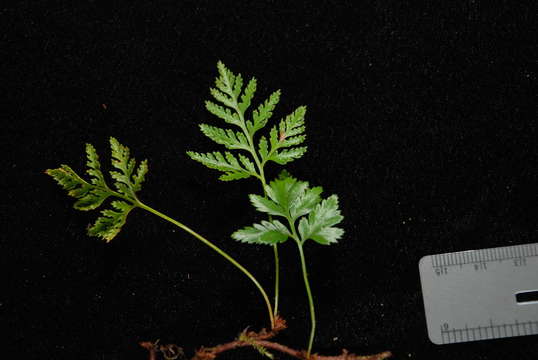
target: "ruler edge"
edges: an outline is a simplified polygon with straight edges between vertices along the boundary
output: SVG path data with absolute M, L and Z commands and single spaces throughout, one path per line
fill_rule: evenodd
M 476 342 L 499 339 L 515 337 L 520 337 L 518 336 L 514 336 L 499 338 L 488 339 L 467 341 L 457 342 L 451 343 L 437 342 L 432 339 L 432 335 L 429 330 L 428 313 L 426 310 L 426 305 L 424 287 L 423 274 L 421 270 L 422 265 L 427 266 L 424 262 L 426 262 L 428 258 L 433 258 L 433 256 L 440 255 L 459 253 L 469 252 L 474 251 L 479 251 L 491 249 L 506 248 L 511 247 L 522 246 L 538 244 L 538 242 L 533 242 L 529 243 L 511 245 L 483 248 L 457 251 L 441 253 L 425 255 L 420 258 L 418 262 L 419 276 L 421 285 L 422 295 L 422 299 L 426 324 L 426 330 L 429 340 L 435 345 L 439 346 L 457 344 L 462 344 L 472 342 Z
M 429 330 L 430 328 L 429 323 L 430 325 L 430 321 L 428 321 L 429 313 L 429 312 L 426 307 L 427 307 L 425 299 L 425 294 L 424 287 L 425 281 L 423 281 L 423 274 L 421 270 L 422 265 L 423 267 L 423 262 L 425 262 L 427 258 L 432 258 L 433 254 L 431 255 L 425 255 L 420 258 L 418 264 L 419 262 L 419 274 L 421 285 L 422 295 L 422 299 L 424 312 L 426 323 L 426 330 L 429 340 L 435 345 L 440 346 L 444 344 L 441 342 L 434 341 L 432 337 L 432 335 Z

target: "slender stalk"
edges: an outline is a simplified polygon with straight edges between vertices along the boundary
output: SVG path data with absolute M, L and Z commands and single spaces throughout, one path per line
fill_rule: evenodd
M 311 328 L 307 350 L 307 354 L 306 358 L 309 359 L 311 353 L 316 327 L 316 320 L 314 302 L 309 282 L 308 277 L 306 262 L 304 254 L 303 246 L 303 242 L 298 235 L 294 222 L 289 216 L 287 219 L 291 229 L 292 233 L 292 237 L 295 241 L 298 247 L 301 263 L 303 278 L 307 295 L 309 305 L 311 324 Z
M 279 259 L 278 244 L 272 244 L 274 256 L 275 274 L 274 297 L 274 316 L 278 316 L 279 296 L 279 287 L 280 272 Z M 266 185 L 266 181 L 264 173 L 264 168 L 263 170 L 264 163 L 257 163 L 260 174 L 260 178 L 262 185 L 264 196 L 267 199 Z M 270 214 L 268 217 L 270 222 L 272 220 L 272 216 Z
M 275 273 L 274 304 L 274 316 L 278 316 L 279 296 L 279 272 L 280 274 L 278 246 L 279 245 L 275 244 L 273 245 L 274 255 Z
M 139 201 L 136 205 L 143 209 L 172 223 L 198 239 L 211 248 L 230 262 L 241 271 L 253 282 L 260 292 L 264 299 L 268 310 L 271 326 L 273 328 L 275 324 L 274 314 L 268 297 L 264 289 L 252 274 L 227 253 L 205 238 L 185 225 L 174 219 L 140 202 Z
M 248 142 L 250 148 L 250 152 L 257 167 L 259 171 L 258 177 L 262 184 L 264 195 L 267 199 L 266 189 L 265 191 L 266 181 L 264 173 L 264 169 L 265 161 L 261 161 L 255 149 L 253 137 L 244 126 L 240 126 Z M 280 270 L 279 263 L 278 244 L 273 244 L 273 248 L 275 269 L 274 301 L 274 310 L 273 315 L 276 317 L 278 313 L 279 297 L 279 279 Z M 236 97 L 232 95 L 233 105 L 234 110 L 236 111 L 240 119 L 242 124 L 245 124 L 244 114 L 239 108 Z M 269 220 L 272 220 L 271 216 L 269 214 Z
M 300 256 L 303 275 L 303 277 L 307 294 L 309 303 L 311 322 L 311 329 L 307 351 L 307 359 L 310 358 L 311 349 L 312 349 L 316 326 L 315 310 L 314 306 L 314 302 L 309 282 L 308 277 L 305 258 L 302 244 L 297 241 Z

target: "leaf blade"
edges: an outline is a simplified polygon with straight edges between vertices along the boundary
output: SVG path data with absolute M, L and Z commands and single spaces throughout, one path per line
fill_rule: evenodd
M 245 243 L 254 244 L 272 245 L 275 244 L 285 242 L 291 235 L 289 231 L 282 223 L 277 220 L 270 221 L 262 221 L 261 223 L 246 227 L 233 233 L 232 238 L 237 241 Z
M 226 152 L 223 154 L 219 152 L 199 153 L 188 150 L 187 155 L 192 159 L 201 163 L 206 166 L 206 167 L 224 172 L 224 174 L 219 177 L 220 180 L 225 181 L 235 180 L 249 177 L 251 176 L 256 176 L 241 166 L 233 154 Z
M 88 235 L 91 236 L 103 238 L 106 242 L 109 242 L 118 235 L 124 225 L 125 225 L 127 216 L 129 213 L 135 206 L 119 200 L 112 202 L 111 206 L 117 210 L 107 209 L 101 211 L 102 216 L 99 217 L 93 225 L 88 228 Z
M 310 239 L 324 245 L 328 245 L 336 242 L 343 236 L 344 232 L 342 229 L 333 227 L 343 220 L 343 218 L 338 207 L 338 199 L 337 195 L 333 195 L 328 198 L 321 201 L 321 203 L 317 204 L 314 210 L 309 213 L 308 218 L 304 217 L 300 220 L 298 228 L 302 243 Z

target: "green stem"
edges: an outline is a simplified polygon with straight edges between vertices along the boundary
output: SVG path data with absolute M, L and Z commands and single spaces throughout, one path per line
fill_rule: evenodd
M 275 269 L 275 274 L 274 297 L 274 316 L 276 317 L 278 314 L 279 298 L 280 268 L 279 263 L 279 259 L 278 244 L 273 244 L 274 261 Z M 264 191 L 264 197 L 267 198 L 266 185 L 266 181 L 263 168 L 263 164 L 258 163 L 258 167 L 260 172 L 260 179 L 262 183 L 263 193 Z M 272 215 L 268 215 L 269 221 L 272 221 Z
M 230 262 L 241 271 L 253 282 L 260 292 L 263 297 L 268 309 L 271 325 L 272 329 L 274 326 L 274 317 L 272 307 L 268 297 L 264 289 L 256 279 L 250 272 L 224 251 L 208 240 L 185 225 L 154 209 L 140 202 L 139 201 L 136 205 L 143 209 L 148 211 L 153 214 L 158 216 L 172 223 L 188 233 L 192 235 L 205 244 L 211 248 Z
M 308 344 L 307 353 L 307 359 L 310 358 L 311 351 L 315 334 L 316 324 L 314 302 L 310 287 L 306 266 L 306 263 L 303 248 L 301 243 L 297 242 L 299 250 L 304 281 L 309 303 L 311 322 L 311 330 Z
M 259 178 L 262 184 L 264 195 L 267 199 L 266 188 L 266 181 L 264 173 L 264 169 L 265 161 L 262 162 L 258 156 L 254 144 L 253 136 L 249 132 L 244 125 L 241 125 L 241 128 L 248 142 L 250 148 L 250 152 L 259 171 Z M 273 247 L 275 270 L 275 278 L 274 301 L 274 310 L 273 314 L 275 318 L 278 314 L 279 296 L 279 277 L 280 272 L 279 263 L 278 244 L 274 244 Z M 241 124 L 245 124 L 244 114 L 239 108 L 236 97 L 232 95 L 232 99 L 234 103 L 233 107 L 239 116 Z M 272 220 L 271 216 L 269 214 L 269 220 Z
M 279 298 L 279 284 L 280 272 L 279 259 L 278 244 L 273 244 L 274 261 L 275 269 L 275 275 L 274 298 L 274 314 L 275 318 L 278 314 Z M 259 165 L 260 175 L 260 179 L 262 183 L 263 193 L 264 191 L 264 197 L 267 198 L 266 185 L 266 181 L 263 169 L 263 165 Z M 272 215 L 268 215 L 269 221 L 272 221 Z
M 309 282 L 308 277 L 306 262 L 303 249 L 303 243 L 297 233 L 297 231 L 293 220 L 288 215 L 287 219 L 291 229 L 292 233 L 292 237 L 295 241 L 298 247 L 299 251 L 304 282 L 309 304 L 310 315 L 311 321 L 311 330 L 307 350 L 307 354 L 306 359 L 310 358 L 316 327 L 316 322 L 314 302 Z
M 275 264 L 275 280 L 274 301 L 274 316 L 278 316 L 279 295 L 279 260 L 278 246 L 279 245 L 275 244 L 273 245 Z

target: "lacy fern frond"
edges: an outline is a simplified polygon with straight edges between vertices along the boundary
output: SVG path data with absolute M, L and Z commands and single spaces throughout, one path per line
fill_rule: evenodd
M 287 227 L 277 220 L 262 221 L 261 223 L 246 227 L 232 234 L 232 238 L 238 241 L 256 244 L 272 244 L 286 241 L 290 236 L 302 245 L 306 240 L 311 239 L 321 244 L 327 245 L 336 242 L 343 234 L 343 230 L 334 226 L 341 222 L 343 218 L 338 207 L 338 196 L 333 195 L 326 199 L 321 200 L 322 187 L 309 187 L 308 182 L 300 181 L 284 173 L 277 179 L 271 182 L 266 188 L 267 198 L 258 195 L 250 194 L 250 201 L 257 210 L 264 213 L 285 218 L 290 227 Z M 299 227 L 297 232 L 295 223 L 299 219 Z
M 218 75 L 215 81 L 215 87 L 209 90 L 213 100 L 205 102 L 206 109 L 214 115 L 237 128 L 233 129 L 216 127 L 208 124 L 200 124 L 200 129 L 208 138 L 230 150 L 239 150 L 247 153 L 239 156 L 245 168 L 237 167 L 227 160 L 228 156 L 224 156 L 224 161 L 220 160 L 218 153 L 213 152 L 202 154 L 191 151 L 187 152 L 188 156 L 210 168 L 224 172 L 219 179 L 225 181 L 246 178 L 253 176 L 262 180 L 266 163 L 272 161 L 282 165 L 299 158 L 306 152 L 306 146 L 300 146 L 305 140 L 304 116 L 307 108 L 302 105 L 284 119 L 267 134 L 255 139 L 256 133 L 265 127 L 272 116 L 274 110 L 280 99 L 280 90 L 274 91 L 271 95 L 249 114 L 247 112 L 251 106 L 257 87 L 257 81 L 254 77 L 250 79 L 245 87 L 241 74 L 235 74 L 219 61 L 217 65 Z M 251 172 L 248 162 L 252 163 L 254 168 Z
M 78 199 L 74 204 L 75 209 L 84 211 L 96 209 L 102 205 L 104 201 L 111 197 L 119 199 L 111 202 L 112 209 L 101 210 L 101 215 L 92 226 L 88 228 L 88 235 L 100 237 L 108 242 L 118 234 L 124 224 L 129 213 L 139 203 L 135 193 L 141 190 L 142 184 L 148 171 L 147 160 L 142 161 L 137 168 L 135 159 L 130 157 L 130 152 L 128 148 L 118 142 L 115 138 L 111 137 L 110 142 L 112 153 L 112 166 L 118 170 L 110 172 L 111 177 L 115 180 L 114 185 L 117 191 L 111 189 L 107 184 L 101 169 L 98 155 L 91 144 L 86 144 L 87 168 L 86 172 L 91 177 L 89 182 L 81 177 L 67 165 L 62 165 L 58 168 L 44 171 L 55 179 L 58 184 L 68 191 L 68 195 Z

